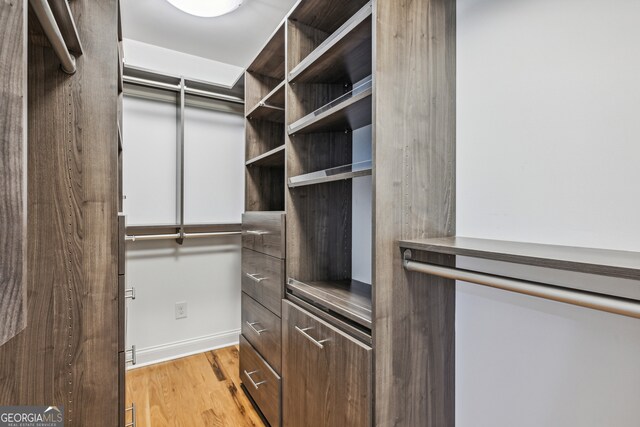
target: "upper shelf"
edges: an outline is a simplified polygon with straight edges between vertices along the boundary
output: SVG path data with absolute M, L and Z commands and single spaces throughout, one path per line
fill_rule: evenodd
M 250 72 L 256 73 L 279 80 L 284 80 L 285 76 L 285 28 L 283 22 L 276 30 L 247 69 Z
M 333 33 L 338 27 L 352 16 L 368 2 L 368 0 L 306 0 L 298 2 L 297 6 L 292 10 L 288 18 L 289 20 L 302 23 L 308 26 L 329 34 Z
M 404 248 L 444 254 L 465 256 L 556 269 L 622 278 L 640 280 L 640 253 L 634 252 L 528 243 L 460 237 L 425 239 L 415 240 L 403 240 L 399 242 L 400 247 Z
M 319 82 L 324 83 L 343 82 L 346 75 L 351 82 L 357 82 L 371 74 L 372 62 L 372 6 L 369 2 L 304 59 L 291 70 L 287 79 L 292 83 L 306 83 Z
M 371 175 L 372 171 L 372 164 L 371 160 L 361 162 L 337 167 L 296 176 L 289 178 L 288 183 L 289 188 L 293 188 L 303 186 L 314 185 L 336 181 L 352 179 L 357 177 Z
M 338 314 L 366 328 L 371 329 L 372 321 L 371 285 L 354 280 L 302 282 L 291 278 L 288 278 L 287 289 L 294 295 L 309 301 Z
M 276 122 L 280 123 L 284 123 L 285 114 L 284 113 L 284 99 L 285 91 L 284 87 L 286 82 L 284 80 L 279 84 L 268 94 L 247 114 L 247 118 L 254 119 L 258 119 Z
M 372 96 L 372 86 L 371 79 L 341 97 L 300 119 L 288 127 L 288 132 L 291 136 L 297 133 L 309 133 L 318 132 L 354 130 L 372 123 L 371 115 L 372 109 L 371 94 Z

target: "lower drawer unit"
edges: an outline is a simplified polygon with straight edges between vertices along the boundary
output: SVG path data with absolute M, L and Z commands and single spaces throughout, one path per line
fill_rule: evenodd
M 368 427 L 372 425 L 372 349 L 317 317 L 287 301 L 283 303 L 282 319 L 283 323 L 283 425 L 291 427 L 330 427 L 342 425 L 352 427 Z
M 240 377 L 243 384 L 259 408 L 266 419 L 272 427 L 276 427 L 281 425 L 281 378 L 266 362 L 243 336 L 240 336 Z
M 281 373 L 281 319 L 244 293 L 242 293 L 242 334 L 277 373 Z

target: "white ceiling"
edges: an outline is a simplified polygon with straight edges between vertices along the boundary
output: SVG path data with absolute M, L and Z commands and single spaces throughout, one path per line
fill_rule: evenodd
M 245 0 L 237 10 L 226 15 L 214 18 L 201 18 L 189 15 L 177 9 L 165 0 L 122 0 L 123 37 L 242 67 L 247 67 L 270 35 L 294 4 L 296 0 Z

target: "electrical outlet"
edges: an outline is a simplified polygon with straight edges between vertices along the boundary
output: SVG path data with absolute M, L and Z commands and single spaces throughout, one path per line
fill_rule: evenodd
M 187 303 L 185 302 L 177 302 L 175 305 L 175 317 L 176 319 L 180 319 L 187 318 Z

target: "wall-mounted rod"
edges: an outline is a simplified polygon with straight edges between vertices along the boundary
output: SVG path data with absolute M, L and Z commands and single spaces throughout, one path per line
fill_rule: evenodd
M 137 241 L 160 240 L 173 240 L 181 238 L 187 239 L 200 238 L 215 237 L 220 236 L 239 235 L 242 233 L 239 231 L 235 232 L 211 232 L 189 233 L 156 234 L 154 235 L 126 235 L 124 240 L 133 242 Z
M 47 0 L 29 0 L 31 5 L 42 28 L 54 51 L 61 63 L 61 67 L 64 72 L 68 74 L 74 74 L 76 71 L 76 61 L 69 51 Z
M 180 84 L 174 84 L 146 79 L 138 77 L 124 75 L 122 80 L 126 83 L 139 85 L 163 90 L 167 90 L 179 93 L 181 90 Z M 244 100 L 241 98 L 193 88 L 185 86 L 184 91 L 187 94 L 219 100 L 239 104 L 244 104 Z
M 534 282 L 454 268 L 445 267 L 422 262 L 412 261 L 405 256 L 404 268 L 409 271 L 423 273 L 476 284 L 560 302 L 640 319 L 640 302 L 623 298 L 613 297 Z

